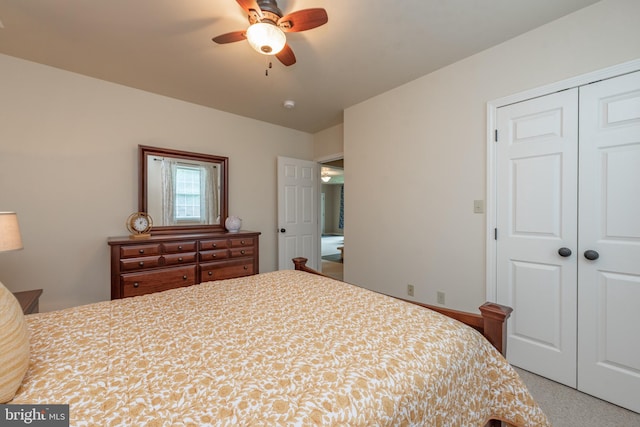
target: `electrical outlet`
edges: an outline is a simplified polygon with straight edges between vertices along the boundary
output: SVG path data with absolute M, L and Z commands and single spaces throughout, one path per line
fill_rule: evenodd
M 445 293 L 440 291 L 438 291 L 437 294 L 437 303 L 440 304 L 444 305 L 445 303 Z
M 407 287 L 407 293 L 408 295 L 413 297 L 414 295 L 414 285 L 410 284 L 408 284 Z

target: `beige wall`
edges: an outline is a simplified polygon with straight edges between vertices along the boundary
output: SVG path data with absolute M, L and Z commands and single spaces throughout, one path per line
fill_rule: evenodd
M 329 159 L 334 159 L 341 156 L 343 152 L 343 123 L 329 128 L 314 134 L 314 159 L 322 161 Z
M 40 308 L 46 311 L 110 298 L 108 236 L 128 234 L 123 223 L 130 213 L 137 210 L 137 145 L 142 144 L 229 156 L 230 166 L 230 214 L 243 218 L 243 228 L 262 232 L 260 243 L 260 271 L 277 270 L 276 207 L 276 159 L 278 155 L 311 160 L 314 154 L 313 135 L 245 118 L 5 56 L 0 54 L 0 92 L 3 98 L 0 107 L 0 210 L 13 210 L 18 212 L 25 249 L 21 251 L 0 253 L 0 280 L 13 291 L 44 287 Z
M 486 103 L 495 99 L 635 59 L 640 58 L 640 2 L 636 0 L 606 0 L 497 46 L 345 110 L 344 128 L 345 184 L 345 244 L 350 248 L 344 265 L 346 281 L 398 296 L 406 296 L 407 283 L 415 285 L 415 299 L 435 304 L 437 291 L 446 291 L 446 305 L 465 310 L 473 310 L 485 300 L 485 216 L 473 213 L 473 200 L 486 198 Z M 369 179 L 375 172 L 376 182 Z

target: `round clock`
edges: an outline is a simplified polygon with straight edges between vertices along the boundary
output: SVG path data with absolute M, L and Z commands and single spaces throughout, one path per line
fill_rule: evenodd
M 127 220 L 126 223 L 127 228 L 130 232 L 132 238 L 145 238 L 150 236 L 150 231 L 152 227 L 153 223 L 152 219 L 147 213 L 143 212 L 135 212 L 130 215 Z

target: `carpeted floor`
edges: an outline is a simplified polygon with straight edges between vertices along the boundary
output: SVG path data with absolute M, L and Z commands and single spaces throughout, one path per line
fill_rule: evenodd
M 334 262 L 343 263 L 342 255 L 338 253 L 339 254 L 335 254 L 327 255 L 322 256 L 322 259 L 326 261 L 330 261 Z
M 338 280 L 343 280 L 343 261 L 341 258 L 341 254 L 337 247 L 344 245 L 344 236 L 322 236 L 322 262 L 321 271 L 322 273 Z
M 580 392 L 576 390 L 521 369 L 515 368 L 534 398 L 548 417 L 553 427 L 640 427 L 640 414 L 625 409 Z
M 343 264 L 341 263 L 322 260 L 322 268 L 321 272 L 326 275 L 335 279 L 342 281 L 344 277 L 343 272 Z

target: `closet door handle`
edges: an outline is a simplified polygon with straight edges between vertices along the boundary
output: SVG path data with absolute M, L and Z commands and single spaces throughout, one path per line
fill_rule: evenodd
M 558 250 L 558 254 L 563 257 L 569 257 L 572 253 L 572 252 L 569 248 L 565 247 L 563 247 Z
M 584 257 L 589 260 L 596 260 L 599 258 L 599 254 L 597 251 L 593 250 L 588 250 L 584 252 Z

